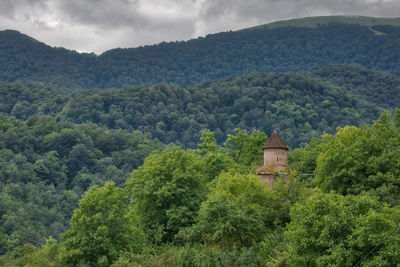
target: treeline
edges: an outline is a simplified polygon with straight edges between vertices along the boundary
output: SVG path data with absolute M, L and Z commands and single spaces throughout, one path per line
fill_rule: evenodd
M 290 152 L 291 167 L 287 174 L 276 178 L 276 185 L 270 189 L 258 181 L 258 177 L 250 173 L 262 162 L 261 148 L 266 139 L 265 134 L 257 131 L 250 133 L 237 129 L 235 135 L 229 135 L 223 147 L 217 146 L 213 131 L 203 131 L 198 149 L 184 150 L 175 146 L 170 146 L 146 158 L 143 165 L 133 171 L 123 187 L 117 187 L 112 183 L 91 187 L 79 202 L 79 208 L 74 211 L 70 224 L 71 228 L 62 235 L 66 240 L 58 243 L 51 237 L 39 249 L 28 244 L 20 247 L 0 258 L 3 265 L 23 266 L 28 263 L 32 266 L 328 266 L 395 266 L 400 260 L 400 236 L 393 231 L 399 226 L 400 207 L 399 203 L 400 109 L 396 109 L 393 116 L 387 111 L 371 126 L 337 128 L 338 132 L 333 135 L 326 134 L 304 147 Z M 314 172 L 318 175 L 314 181 L 301 175 L 305 173 Z
M 79 198 L 91 185 L 102 185 L 107 181 L 113 181 L 118 185 L 122 185 L 131 171 L 141 165 L 148 154 L 153 151 L 164 147 L 160 142 L 148 139 L 145 135 L 137 131 L 132 133 L 122 130 L 111 130 L 91 124 L 78 125 L 65 122 L 58 122 L 52 117 L 34 115 L 24 122 L 12 120 L 0 115 L 0 255 L 26 243 L 37 246 L 44 243 L 45 239 L 50 235 L 61 241 L 59 234 L 66 231 L 73 210 L 77 207 Z
M 144 85 L 111 90 L 93 89 L 82 93 L 65 96 L 51 92 L 9 84 L 0 84 L 0 112 L 18 119 L 25 119 L 34 114 L 52 115 L 59 121 L 68 121 L 76 123 L 90 122 L 110 128 L 120 128 L 132 131 L 139 130 L 167 144 L 173 143 L 194 149 L 199 140 L 201 129 L 209 129 L 215 132 L 217 143 L 222 144 L 227 134 L 231 134 L 237 128 L 249 130 L 256 129 L 270 134 L 276 128 L 290 147 L 294 148 L 304 145 L 310 141 L 312 137 L 317 137 L 323 132 L 333 133 L 338 126 L 371 123 L 385 109 L 393 109 L 397 104 L 396 100 L 400 98 L 400 77 L 392 73 L 368 70 L 357 65 L 334 65 L 316 69 L 305 73 L 268 73 L 252 74 L 199 84 L 185 89 L 174 85 L 159 84 L 154 86 Z
M 233 32 L 227 32 L 209 35 L 184 42 L 164 42 L 156 45 L 125 49 L 114 49 L 97 56 L 93 54 L 81 54 L 61 48 L 52 48 L 29 37 L 14 31 L 0 31 L 0 81 L 15 82 L 52 89 L 65 93 L 96 87 L 103 88 L 118 88 L 129 85 L 171 83 L 185 87 L 209 80 L 221 79 L 230 76 L 236 76 L 250 73 L 269 72 L 305 71 L 314 67 L 340 63 L 349 64 L 356 63 L 368 68 L 383 70 L 394 70 L 399 68 L 400 49 L 398 45 L 400 36 L 400 28 L 387 25 L 376 25 L 371 28 L 353 24 L 332 23 L 314 28 L 303 27 L 285 27 L 273 29 L 262 27 Z

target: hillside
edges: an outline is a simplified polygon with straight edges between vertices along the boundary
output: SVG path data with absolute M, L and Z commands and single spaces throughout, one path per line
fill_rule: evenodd
M 28 36 L 12 30 L 0 31 L 0 81 L 9 82 L 19 82 L 29 86 L 34 85 L 39 87 L 58 90 L 67 93 L 73 90 L 75 91 L 79 89 L 96 86 L 94 76 L 94 72 L 90 68 L 95 66 L 95 62 L 96 58 L 94 54 L 82 54 L 62 48 L 53 48 Z
M 269 73 L 251 74 L 203 83 L 186 88 L 172 85 L 160 84 L 153 86 L 144 85 L 119 89 L 96 89 L 66 96 L 37 89 L 33 89 L 13 84 L 0 84 L 0 112 L 11 117 L 23 120 L 34 114 L 54 116 L 59 120 L 81 123 L 90 122 L 111 128 L 122 128 L 130 131 L 139 130 L 165 143 L 172 143 L 194 148 L 199 141 L 201 129 L 213 130 L 220 145 L 225 139 L 226 134 L 232 133 L 238 127 L 246 130 L 257 129 L 267 133 L 278 129 L 289 146 L 293 148 L 304 145 L 313 137 L 317 137 L 323 132 L 333 133 L 338 126 L 363 124 L 372 122 L 385 109 L 393 110 L 397 106 L 400 95 L 400 79 L 398 75 L 387 72 L 369 70 L 358 65 L 330 65 L 325 67 L 315 68 L 308 72 L 288 73 Z
M 381 18 L 377 17 L 355 16 L 317 16 L 313 17 L 309 17 L 292 19 L 279 21 L 253 27 L 247 29 L 267 28 L 271 29 L 281 27 L 308 27 L 315 28 L 322 25 L 326 25 L 334 23 L 351 24 L 357 24 L 361 26 L 371 27 L 369 28 L 373 29 L 376 25 L 387 25 L 396 27 L 400 27 L 400 18 Z
M 117 88 L 128 85 L 172 83 L 185 87 L 209 80 L 260 72 L 274 72 L 305 71 L 315 67 L 341 63 L 356 63 L 368 68 L 382 70 L 394 70 L 400 68 L 400 28 L 397 20 L 360 17 L 342 17 L 338 20 L 333 17 L 317 17 L 279 23 L 232 32 L 225 32 L 206 36 L 184 42 L 172 42 L 135 48 L 109 50 L 100 55 L 88 54 L 81 54 L 61 48 L 53 48 L 15 31 L 0 31 L 0 81 L 21 83 L 55 90 L 65 93 L 91 88 Z M 294 23 L 303 27 L 293 27 Z

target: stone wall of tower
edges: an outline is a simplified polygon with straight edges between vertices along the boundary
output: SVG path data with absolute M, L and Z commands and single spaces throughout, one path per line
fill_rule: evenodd
M 274 186 L 275 182 L 275 178 L 276 174 L 268 173 L 257 173 L 258 177 L 259 175 L 259 179 L 258 181 L 262 183 L 265 183 L 267 188 L 272 188 Z
M 276 148 L 270 148 L 268 149 L 264 149 L 264 166 L 267 166 L 272 168 L 277 171 L 279 171 L 287 167 L 287 151 L 286 149 Z

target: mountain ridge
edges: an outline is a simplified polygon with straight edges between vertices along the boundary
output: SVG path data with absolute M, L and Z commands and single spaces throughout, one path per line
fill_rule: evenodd
M 368 27 L 355 24 L 329 23 L 315 28 L 305 27 L 297 27 L 257 28 L 249 30 L 223 32 L 187 41 L 173 42 L 164 42 L 156 45 L 133 48 L 118 48 L 107 51 L 99 55 L 80 53 L 62 48 L 54 48 L 14 31 L 0 32 L 0 81 L 21 83 L 28 86 L 34 85 L 39 87 L 66 93 L 76 92 L 91 88 L 115 88 L 143 84 L 155 84 L 163 82 L 185 87 L 210 80 L 217 80 L 225 77 L 245 75 L 249 73 L 274 72 L 306 71 L 312 68 L 329 64 L 359 64 L 370 69 L 385 70 L 395 70 L 400 68 L 400 27 L 385 25 L 376 25 Z

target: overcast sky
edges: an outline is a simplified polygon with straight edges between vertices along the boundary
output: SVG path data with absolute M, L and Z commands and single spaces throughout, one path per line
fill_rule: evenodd
M 52 46 L 59 46 L 83 52 L 91 52 L 100 53 L 106 50 L 117 47 L 134 47 L 166 41 L 186 40 L 211 33 L 239 29 L 284 19 L 312 16 L 333 15 L 358 15 L 382 17 L 398 17 L 400 9 L 400 0 L 0 0 L 0 29 L 14 29 L 33 37 Z

